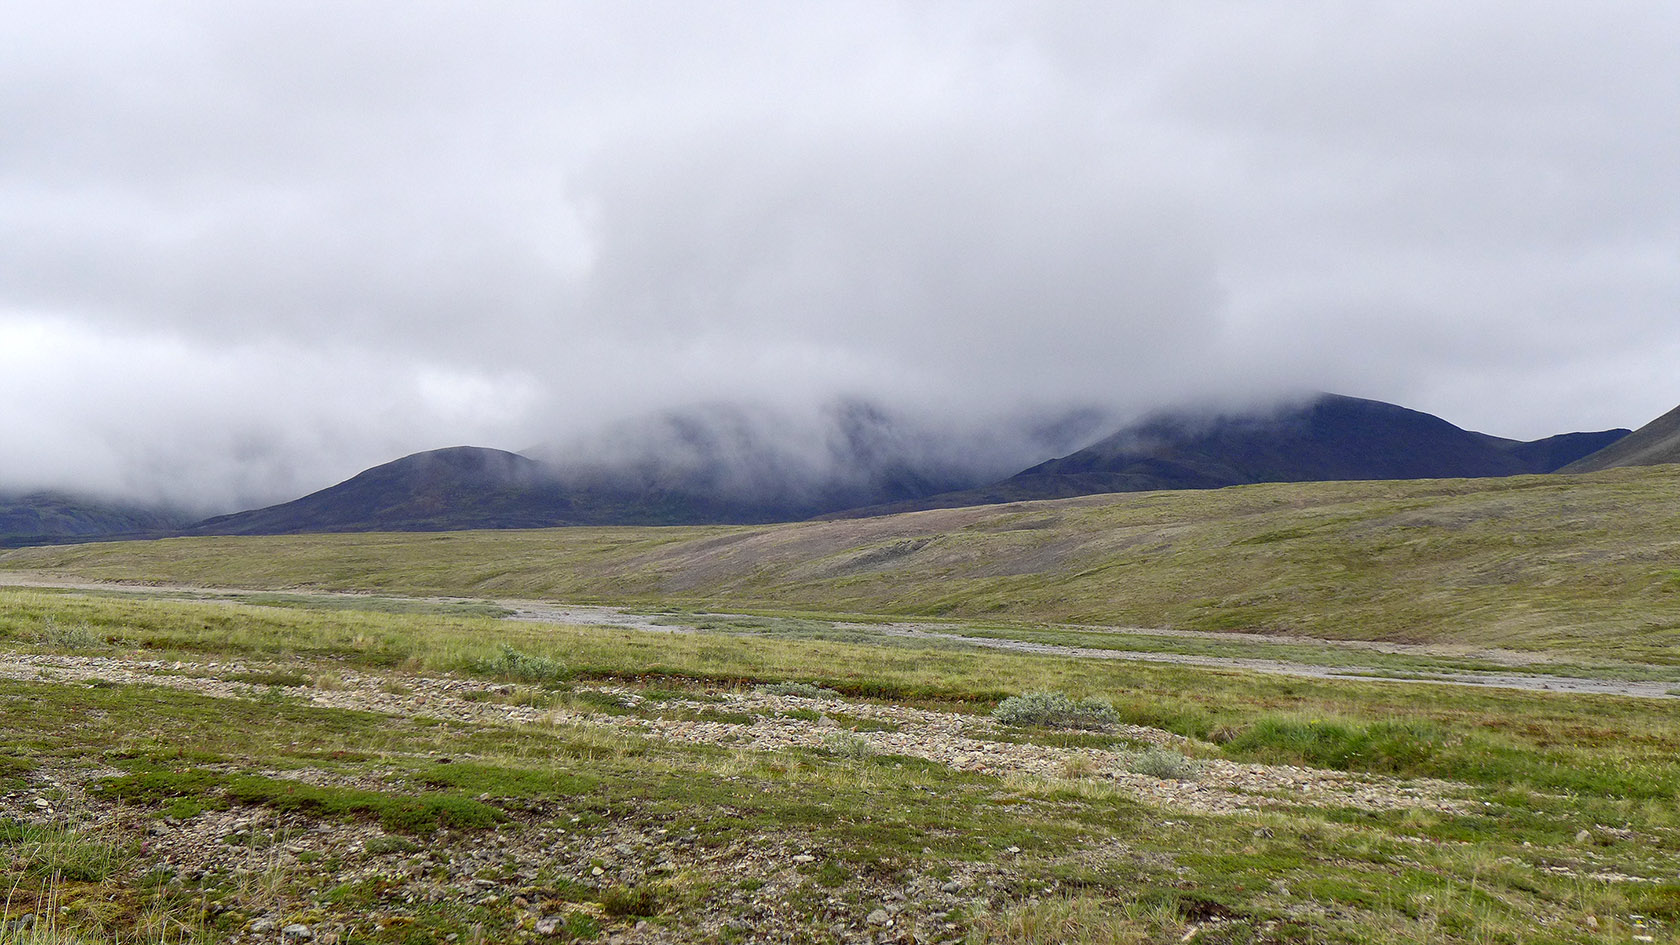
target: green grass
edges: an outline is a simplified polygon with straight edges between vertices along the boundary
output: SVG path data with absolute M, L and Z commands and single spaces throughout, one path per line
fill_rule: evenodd
M 1260 719 L 1229 740 L 1224 747 L 1232 756 L 1339 770 L 1355 770 L 1379 773 L 1417 772 L 1448 767 L 1434 762 L 1449 748 L 1455 737 L 1439 724 L 1426 721 L 1352 723 L 1341 720 L 1315 719 L 1268 716 Z
M 1326 637 L 1491 645 L 1680 666 L 1680 617 L 1676 617 L 1672 560 L 1680 527 L 1680 479 L 1670 467 L 1650 467 L 1582 476 L 1368 483 L 1266 484 L 1203 492 L 1140 493 L 847 521 L 754 527 L 586 528 L 510 532 L 190 539 L 26 549 L 0 555 L 0 567 L 90 579 L 470 597 L 510 596 L 738 609 L 772 607 L 795 610 L 1298 633 Z M 886 570 L 867 565 L 875 550 L 911 538 L 921 543 Z

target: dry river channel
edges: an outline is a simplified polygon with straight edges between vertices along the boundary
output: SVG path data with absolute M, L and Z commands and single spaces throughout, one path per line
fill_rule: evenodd
M 1680 680 L 1625 679 L 1566 674 L 1549 668 L 1543 655 L 1521 651 L 1434 644 L 1411 644 L 1136 627 L 1054 626 L 1046 629 L 1088 634 L 1104 633 L 1230 643 L 1235 651 L 1258 644 L 1318 648 L 1338 658 L 1326 662 L 1070 645 L 966 634 L 961 623 L 835 621 L 832 628 L 849 633 L 1062 657 L 1161 663 L 1314 678 L 1397 682 L 1668 699 L 1680 696 Z M 510 620 L 590 626 L 607 626 L 654 632 L 753 634 L 727 628 L 729 622 L 754 619 L 741 614 L 713 613 L 702 615 L 660 613 L 632 607 L 521 600 L 495 600 Z M 145 594 L 166 597 L 188 595 L 201 602 L 242 603 L 247 594 L 296 593 L 304 596 L 354 598 L 368 595 L 301 588 L 290 591 L 252 590 L 181 585 L 75 582 L 21 572 L 0 573 L 0 586 L 10 586 Z M 1472 661 L 1489 668 L 1468 670 L 1443 666 L 1402 672 L 1373 663 L 1361 664 L 1348 653 L 1386 654 L 1440 660 Z M 380 598 L 434 604 L 463 602 L 452 598 L 406 598 L 381 593 Z

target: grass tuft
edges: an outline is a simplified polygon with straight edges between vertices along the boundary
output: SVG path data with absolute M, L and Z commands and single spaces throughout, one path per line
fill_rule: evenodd
M 660 906 L 658 894 L 651 888 L 644 886 L 637 887 L 613 886 L 602 891 L 600 898 L 601 908 L 608 916 L 623 917 L 648 917 L 658 913 Z

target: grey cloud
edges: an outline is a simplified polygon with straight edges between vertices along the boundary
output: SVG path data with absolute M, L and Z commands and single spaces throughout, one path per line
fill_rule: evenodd
M 1316 387 L 1397 401 L 1505 436 L 1639 423 L 1680 401 L 1668 367 L 1680 346 L 1680 184 L 1671 168 L 1680 147 L 1680 13 L 1660 2 L 1550 8 L 1493 3 L 1124 5 L 912 4 L 403 4 L 118 4 L 15 3 L 0 49 L 0 332 L 44 331 L 55 340 L 9 380 L 0 436 L 0 484 L 75 476 L 129 493 L 169 491 L 192 466 L 195 496 L 279 498 L 405 451 L 466 441 L 510 448 L 574 438 L 642 414 L 700 402 L 774 403 L 808 418 L 839 397 L 863 397 L 981 425 L 1020 410 L 1089 402 L 1123 415 L 1184 399 L 1237 398 Z M 92 348 L 105 377 L 79 370 L 77 347 Z M 126 363 L 111 346 L 174 354 Z

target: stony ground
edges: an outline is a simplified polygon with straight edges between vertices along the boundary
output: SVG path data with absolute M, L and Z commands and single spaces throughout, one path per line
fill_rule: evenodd
M 660 699 L 661 706 L 725 719 L 663 719 L 525 704 L 541 690 L 460 678 L 404 676 L 396 687 L 387 676 L 336 670 L 327 689 L 314 685 L 280 687 L 316 706 L 488 724 L 582 724 L 628 730 L 667 739 L 762 751 L 856 745 L 858 751 L 922 758 L 959 770 L 991 775 L 1081 779 L 1110 782 L 1154 804 L 1187 812 L 1225 814 L 1293 806 L 1328 806 L 1372 810 L 1419 808 L 1462 814 L 1468 804 L 1469 787 L 1425 780 L 1400 781 L 1306 768 L 1237 763 L 1222 759 L 1193 759 L 1194 778 L 1160 778 L 1131 772 L 1137 751 L 1088 748 L 1061 748 L 1001 739 L 1006 729 L 988 717 L 842 699 L 741 691 L 706 693 L 704 700 Z M 275 664 L 158 662 L 112 658 L 12 654 L 0 658 L 0 678 L 73 682 L 149 683 L 228 699 L 255 696 L 253 685 L 228 678 L 283 673 L 289 668 Z M 1188 739 L 1157 729 L 1120 724 L 1105 731 L 1137 744 L 1194 750 Z M 645 700 L 634 687 L 602 685 L 578 688 L 610 695 L 631 709 Z

